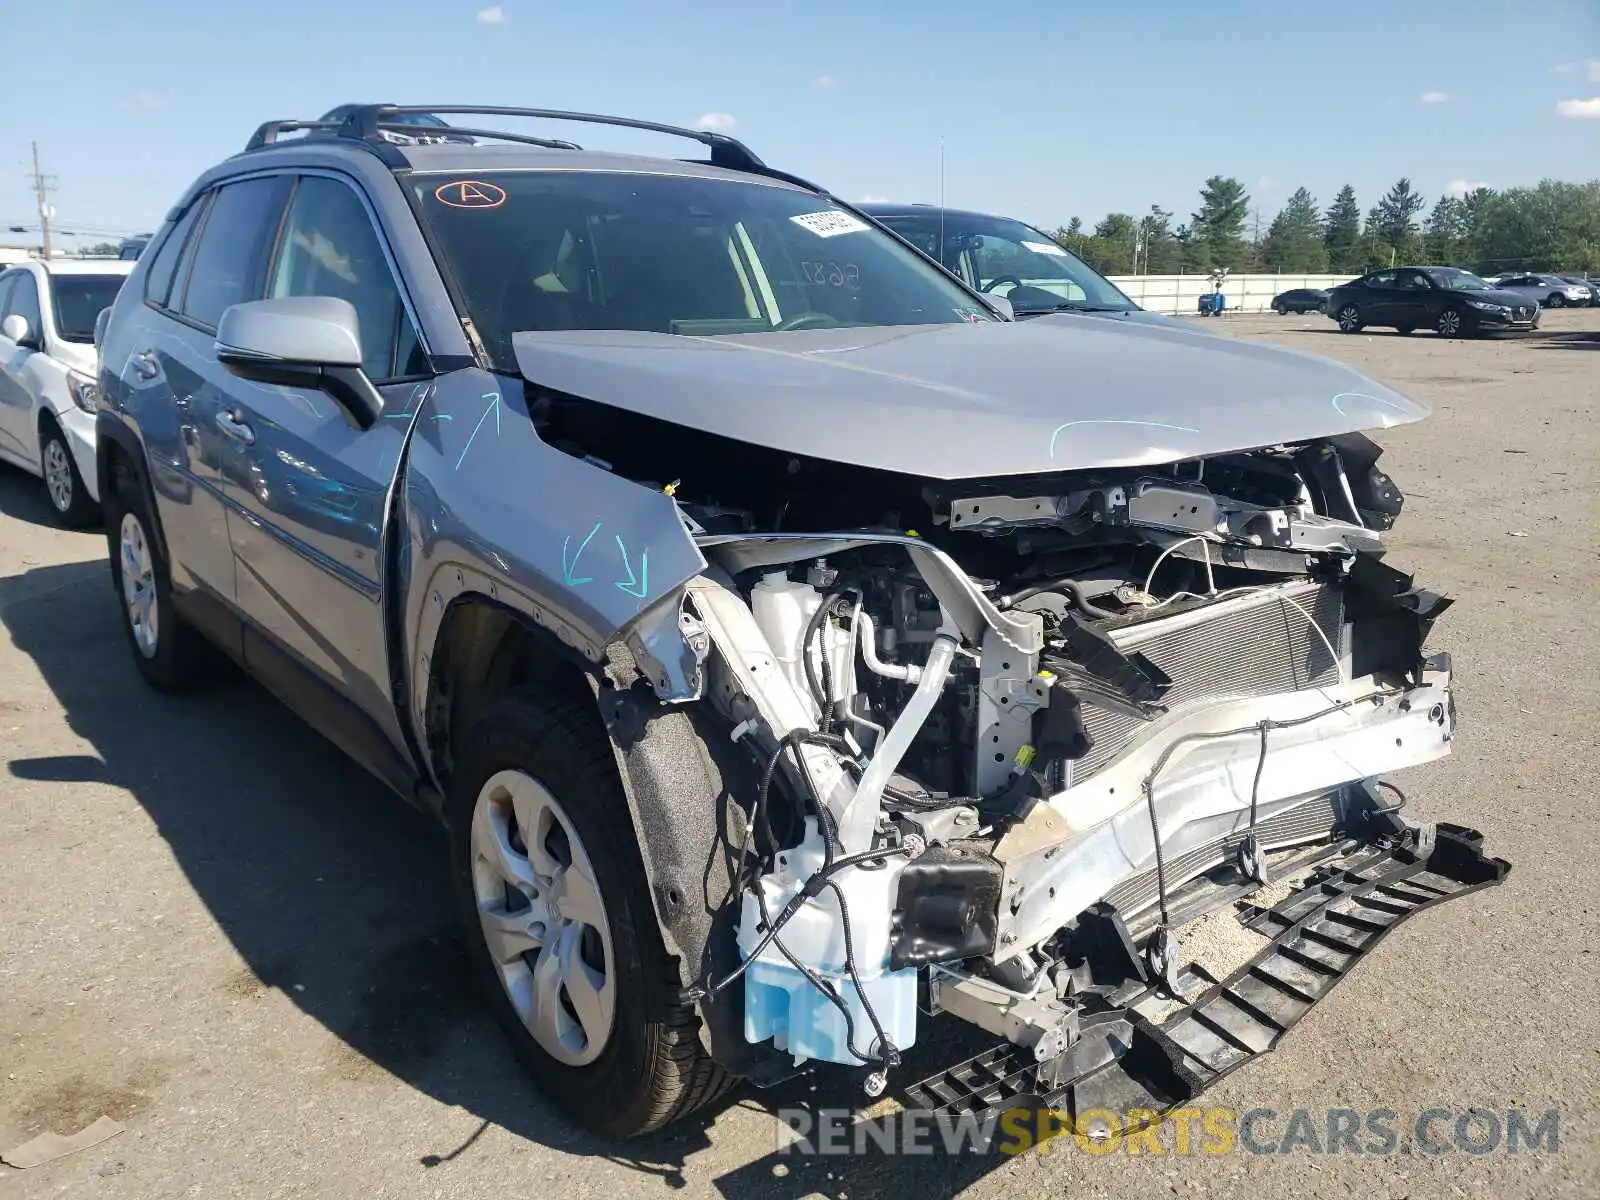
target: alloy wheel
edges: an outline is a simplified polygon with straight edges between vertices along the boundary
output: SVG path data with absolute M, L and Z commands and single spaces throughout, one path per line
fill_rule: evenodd
M 1461 327 L 1461 319 L 1460 314 L 1453 310 L 1445 310 L 1438 319 L 1438 332 L 1445 337 L 1455 337 L 1459 334 Z
M 127 619 L 137 649 L 147 659 L 155 657 L 159 644 L 160 622 L 153 559 L 147 535 L 137 515 L 129 512 L 124 514 L 120 527 L 119 547 L 121 579 Z
M 472 885 L 484 942 L 509 1000 L 526 1029 L 545 1053 L 569 1067 L 593 1063 L 604 1049 L 614 1026 L 617 1002 L 616 974 L 610 922 L 600 885 L 585 847 L 560 803 L 544 786 L 522 771 L 506 770 L 494 774 L 480 790 L 474 806 L 470 836 Z
M 43 471 L 45 484 L 52 503 L 58 513 L 65 514 L 72 509 L 74 498 L 72 467 L 66 448 L 58 438 L 52 437 L 45 442 L 43 453 Z
M 1359 327 L 1359 310 L 1353 305 L 1347 305 L 1338 313 L 1338 323 L 1341 330 L 1347 332 L 1355 332 Z

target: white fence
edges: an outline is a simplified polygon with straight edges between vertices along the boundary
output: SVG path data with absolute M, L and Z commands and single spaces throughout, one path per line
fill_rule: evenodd
M 1143 275 L 1110 277 L 1113 283 L 1144 309 L 1161 313 L 1194 315 L 1198 308 L 1198 297 L 1213 290 L 1207 275 Z M 1273 297 L 1284 291 L 1295 288 L 1328 289 L 1350 280 L 1350 275 L 1240 275 L 1229 275 L 1223 287 L 1226 303 L 1225 312 L 1263 312 L 1269 310 Z

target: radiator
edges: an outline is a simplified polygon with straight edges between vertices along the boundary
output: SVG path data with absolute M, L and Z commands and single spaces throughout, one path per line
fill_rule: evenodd
M 1306 618 L 1309 613 L 1342 659 L 1345 653 L 1342 593 L 1334 586 L 1305 581 L 1113 631 L 1109 635 L 1122 651 L 1142 653 L 1173 681 L 1163 701 L 1171 711 L 1192 703 L 1225 698 L 1246 698 L 1336 683 L 1340 668 Z M 1116 758 L 1147 721 L 1086 703 L 1081 714 L 1093 744 L 1086 756 L 1069 764 L 1071 784 L 1083 782 Z M 1304 614 L 1280 596 L 1300 606 Z

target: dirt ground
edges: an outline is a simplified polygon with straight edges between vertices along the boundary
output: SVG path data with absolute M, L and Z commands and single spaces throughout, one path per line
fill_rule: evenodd
M 1597 903 L 1600 532 L 1600 310 L 1550 313 L 1538 337 L 1449 343 L 1430 336 L 1338 335 L 1325 318 L 1232 317 L 1213 323 L 1225 336 L 1260 339 L 1343 359 L 1434 406 L 1433 420 L 1384 435 L 1385 465 L 1409 496 L 1390 559 L 1458 599 L 1432 640 L 1456 656 L 1462 728 L 1454 757 L 1403 777 L 1418 815 L 1474 825 L 1515 868 L 1505 884 L 1420 916 L 1397 932 L 1271 1055 L 1223 1081 L 1206 1104 L 1276 1110 L 1275 1137 L 1294 1108 L 1395 1109 L 1402 1129 L 1428 1107 L 1559 1110 L 1558 1153 L 1400 1154 L 1089 1155 L 1072 1146 L 1011 1159 L 924 1157 L 799 1158 L 778 1153 L 776 1109 L 798 1101 L 851 1103 L 854 1084 L 829 1075 L 767 1093 L 747 1091 L 670 1133 L 626 1145 L 604 1145 L 568 1127 L 523 1081 L 468 988 L 445 912 L 442 849 L 432 830 L 253 685 L 240 682 L 203 698 L 161 698 L 142 688 L 128 659 L 98 537 L 55 530 L 36 481 L 0 467 L 0 1143 L 0 1150 L 46 1128 L 69 1133 L 106 1113 L 128 1130 L 105 1144 L 27 1173 L 0 1167 L 0 1196 L 651 1196 L 1173 1196 L 1551 1197 L 1600 1195 L 1600 1018 Z

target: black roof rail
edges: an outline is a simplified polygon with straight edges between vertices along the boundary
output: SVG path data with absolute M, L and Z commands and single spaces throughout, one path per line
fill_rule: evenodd
M 360 106 L 346 118 L 341 130 L 344 135 L 365 140 L 373 137 L 387 125 L 393 125 L 389 118 L 410 115 L 474 115 L 559 120 L 637 129 L 690 139 L 708 147 L 711 165 L 736 170 L 767 173 L 766 164 L 740 141 L 724 134 L 629 118 L 560 110 L 470 105 L 414 106 L 374 104 Z M 519 136 L 490 131 L 450 128 L 464 135 L 526 140 Z M 399 131 L 416 134 L 416 127 L 401 124 Z
M 280 134 L 285 133 L 317 130 L 336 132 L 342 127 L 337 122 L 310 120 L 281 119 L 265 122 L 256 129 L 245 147 L 247 151 L 259 149 L 276 143 Z

